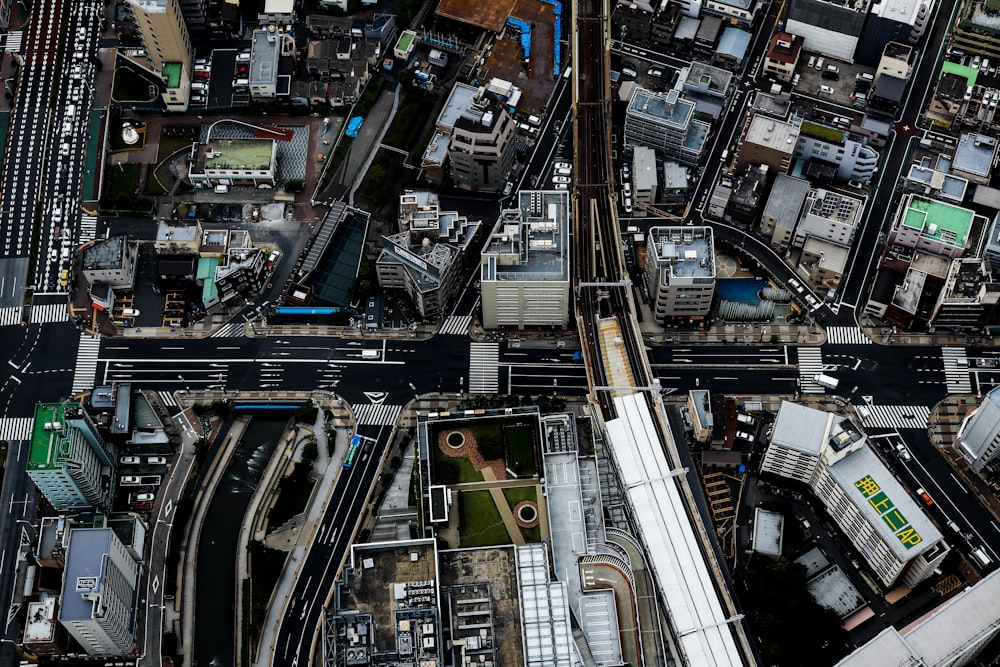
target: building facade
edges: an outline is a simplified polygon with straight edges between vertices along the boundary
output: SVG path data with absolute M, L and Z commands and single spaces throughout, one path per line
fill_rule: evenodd
M 138 254 L 138 241 L 131 241 L 126 235 L 109 237 L 95 242 L 83 251 L 82 272 L 87 284 L 104 283 L 116 289 L 130 289 L 134 286 L 136 266 Z
M 491 329 L 502 327 L 565 327 L 569 320 L 571 287 L 570 256 L 570 199 L 567 191 L 531 191 L 520 191 L 516 199 L 518 208 L 503 210 L 481 254 L 480 279 L 484 328 Z
M 866 183 L 870 181 L 877 167 L 879 154 L 869 146 L 852 138 L 847 131 L 810 121 L 801 121 L 795 152 L 796 158 L 806 160 L 816 160 L 836 166 L 836 177 L 842 180 Z
M 421 243 L 411 245 L 409 233 L 404 232 L 382 237 L 383 249 L 376 261 L 376 269 L 380 286 L 384 289 L 399 289 L 406 292 L 422 318 L 432 318 L 440 315 L 456 295 L 460 287 L 461 267 L 461 251 L 447 244 L 433 242 L 428 239 Z
M 35 408 L 33 428 L 26 469 L 29 477 L 49 503 L 58 511 L 80 511 L 87 510 L 110 511 L 114 494 L 117 460 L 114 449 L 104 443 L 96 427 L 79 403 L 39 403 Z
M 700 162 L 705 148 L 710 127 L 707 123 L 694 119 L 695 104 L 682 98 L 679 91 L 673 90 L 660 94 L 636 87 L 628 104 L 625 123 L 625 141 L 636 146 L 646 146 L 652 148 L 668 159 L 674 159 L 685 165 L 696 165 Z
M 716 273 L 713 233 L 711 227 L 685 227 L 653 227 L 648 232 L 645 274 L 647 288 L 653 301 L 654 315 L 657 322 L 662 323 L 669 318 L 685 318 L 700 319 L 707 315 L 710 310 L 715 291 Z
M 183 9 L 179 0 L 127 0 L 150 61 L 154 69 L 163 76 L 166 86 L 162 98 L 169 111 L 186 111 L 190 100 L 192 68 L 192 48 Z
M 771 39 L 764 61 L 764 71 L 780 81 L 791 82 L 798 64 L 800 55 L 802 51 L 803 40 L 799 37 L 785 32 L 778 32 Z
M 80 528 L 71 530 L 64 571 L 59 622 L 90 656 L 127 656 L 135 650 L 136 603 L 138 598 L 139 566 L 111 528 Z
M 1000 387 L 995 387 L 984 396 L 982 402 L 963 425 L 958 438 L 959 450 L 977 472 L 994 472 L 997 466 L 997 457 L 1000 452 Z

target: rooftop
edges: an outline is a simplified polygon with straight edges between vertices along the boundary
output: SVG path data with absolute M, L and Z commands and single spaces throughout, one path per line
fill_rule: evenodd
M 214 139 L 199 152 L 199 161 L 204 170 L 225 170 L 240 169 L 267 170 L 273 167 L 272 160 L 275 149 L 275 139 Z
M 994 137 L 978 134 L 965 133 L 961 136 L 953 157 L 952 168 L 958 170 L 986 178 L 990 176 L 997 153 L 997 141 Z
M 733 75 L 730 71 L 703 63 L 699 61 L 694 61 L 686 67 L 688 71 L 685 80 L 685 88 L 701 90 L 721 96 L 726 94 L 732 83 Z
M 668 264 L 670 268 L 669 272 L 671 276 L 688 277 L 715 278 L 716 270 L 712 229 L 707 227 L 683 226 L 685 227 L 654 227 L 649 230 L 647 241 L 655 254 L 656 264 Z
M 778 174 L 772 187 L 763 212 L 763 217 L 775 219 L 777 226 L 790 229 L 795 225 L 811 187 L 808 181 L 790 176 L 786 174 Z
M 870 13 L 876 16 L 912 26 L 916 21 L 922 9 L 926 11 L 926 3 L 922 0 L 877 0 L 871 5 Z
M 80 403 L 40 403 L 35 406 L 31 445 L 28 455 L 27 465 L 29 469 L 45 469 L 51 467 L 61 467 L 57 463 L 58 448 L 54 447 L 55 441 L 65 426 L 65 413 L 67 409 L 80 408 Z M 58 430 L 54 427 L 55 423 L 62 425 Z
M 778 32 L 771 39 L 767 53 L 767 57 L 774 61 L 789 64 L 796 62 L 802 49 L 803 40 L 799 37 L 785 32 Z
M 964 246 L 968 238 L 974 215 L 973 211 L 937 201 L 917 196 L 912 196 L 901 223 L 903 225 L 921 231 L 923 236 L 957 246 Z
M 636 146 L 633 151 L 633 180 L 636 192 L 652 190 L 657 186 L 657 178 L 655 152 L 653 149 L 642 146 Z
M 975 86 L 980 70 L 946 60 L 942 63 L 941 74 L 953 74 L 966 80 L 968 86 Z
M 23 640 L 25 644 L 50 642 L 54 639 L 55 621 L 55 610 L 56 598 L 51 595 L 47 595 L 39 601 L 28 603 Z
M 97 241 L 85 249 L 83 255 L 83 269 L 88 270 L 106 270 L 121 269 L 124 264 L 123 260 L 129 237 L 122 235 L 110 237 L 106 239 Z
M 165 80 L 166 87 L 169 89 L 175 89 L 180 87 L 181 77 L 183 70 L 183 64 L 178 62 L 170 62 L 168 63 L 164 63 L 162 69 L 162 74 Z
M 168 0 L 128 0 L 132 5 L 141 9 L 145 12 L 150 14 L 157 13 L 165 13 L 167 10 Z
M 695 105 L 688 101 L 681 98 L 678 90 L 671 90 L 664 94 L 657 94 L 642 88 L 637 88 L 628 105 L 627 114 L 634 117 L 647 120 L 654 123 L 667 125 L 676 128 L 686 130 L 690 124 Z
M 752 545 L 753 551 L 780 558 L 782 551 L 782 537 L 784 525 L 784 516 L 780 513 L 756 507 L 754 515 Z
M 828 468 L 828 472 L 843 490 L 847 498 L 869 522 L 900 562 L 908 561 L 942 539 L 941 533 L 925 515 L 921 508 L 912 497 L 900 484 L 870 447 L 865 446 L 851 452 Z
M 801 129 L 795 124 L 758 114 L 754 114 L 744 136 L 744 141 L 767 147 L 790 154 L 794 154 Z
M 841 273 L 847 265 L 850 248 L 821 238 L 809 235 L 803 247 L 803 254 L 819 256 L 818 265 L 825 270 Z
M 181 221 L 162 220 L 158 223 L 156 241 L 160 242 L 171 241 L 175 243 L 192 242 L 196 241 L 201 230 L 200 224 Z
M 727 55 L 742 61 L 746 54 L 752 37 L 751 33 L 737 27 L 731 26 L 724 29 L 720 38 L 716 51 L 717 54 Z
M 803 120 L 800 126 L 800 131 L 802 135 L 814 137 L 831 143 L 842 144 L 847 136 L 847 131 L 807 120 Z
M 92 619 L 99 607 L 109 560 L 106 556 L 111 550 L 114 536 L 111 528 L 77 528 L 70 531 L 68 550 L 63 578 L 64 583 L 59 614 L 59 621 Z M 116 585 L 122 584 L 116 581 Z
M 248 79 L 250 85 L 272 85 L 277 81 L 279 52 L 278 43 L 280 36 L 270 33 L 264 28 L 253 32 L 251 61 Z
M 774 423 L 771 442 L 785 448 L 795 450 L 815 456 L 819 456 L 828 432 L 828 425 L 833 414 L 804 405 L 783 400 Z
M 481 280 L 542 280 L 569 281 L 570 262 L 569 245 L 570 200 L 568 191 L 545 191 L 523 190 L 518 193 L 518 208 L 503 210 L 482 252 Z
M 811 206 L 808 212 L 812 215 L 845 224 L 854 224 L 862 203 L 860 199 L 821 189 L 812 190 Z
M 478 94 L 478 89 L 463 83 L 456 83 L 449 95 L 438 117 L 438 127 L 451 130 L 462 116 L 468 112 Z

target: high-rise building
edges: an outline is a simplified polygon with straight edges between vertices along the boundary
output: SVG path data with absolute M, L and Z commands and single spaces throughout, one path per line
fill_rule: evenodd
M 180 0 L 127 0 L 134 16 L 136 26 L 141 36 L 153 68 L 160 73 L 166 85 L 162 98 L 169 111 L 186 111 L 190 98 L 192 48 Z
M 35 408 L 33 432 L 26 465 L 28 475 L 56 511 L 98 510 L 109 511 L 112 505 L 116 458 L 113 451 L 109 451 L 101 438 L 96 426 L 79 403 L 39 403 Z
M 660 323 L 669 318 L 701 318 L 708 314 L 715 291 L 716 273 L 713 233 L 711 227 L 652 227 L 648 233 L 645 274 L 647 287 L 653 302 L 655 320 Z
M 520 191 L 517 197 L 518 208 L 503 210 L 481 254 L 480 276 L 484 327 L 488 329 L 503 327 L 565 326 L 568 322 L 571 285 L 569 246 L 570 199 L 567 191 Z
M 86 528 L 71 530 L 64 574 L 58 621 L 89 655 L 104 656 L 128 655 L 135 647 L 136 588 L 139 576 L 139 566 L 111 528 Z
M 978 473 L 995 467 L 994 463 L 1000 450 L 1000 387 L 996 387 L 987 393 L 979 407 L 973 413 L 963 426 L 958 439 L 959 450 Z
M 625 139 L 627 143 L 637 146 L 647 146 L 660 152 L 665 158 L 674 159 L 683 164 L 694 165 L 699 163 L 706 146 L 710 125 L 694 118 L 696 104 L 681 97 L 680 91 L 674 89 L 662 94 L 656 93 L 637 87 L 633 93 L 626 110 Z

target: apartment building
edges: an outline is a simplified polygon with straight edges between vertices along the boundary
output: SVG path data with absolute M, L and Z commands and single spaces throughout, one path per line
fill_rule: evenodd
M 192 47 L 183 10 L 179 0 L 127 0 L 153 69 L 163 76 L 166 88 L 162 96 L 168 111 L 186 111 L 190 100 L 190 86 L 192 74 Z
M 957 440 L 959 450 L 977 472 L 993 472 L 1000 449 L 1000 387 L 995 387 L 985 395 L 981 404 L 963 424 Z
M 680 227 L 654 227 L 650 229 L 647 238 L 647 248 L 645 273 L 646 285 L 653 301 L 654 317 L 659 324 L 670 318 L 700 319 L 709 313 L 715 291 L 716 271 L 714 248 L 714 236 L 711 227 L 684 226 Z
M 877 167 L 879 155 L 875 150 L 864 143 L 853 138 L 848 131 L 812 121 L 803 120 L 800 124 L 800 129 L 794 154 L 798 159 L 815 161 L 834 166 L 836 178 L 844 181 L 869 182 L 874 174 Z
M 460 286 L 461 268 L 461 250 L 446 243 L 436 243 L 428 239 L 420 243 L 412 244 L 410 233 L 404 232 L 382 237 L 383 248 L 376 262 L 376 270 L 380 287 L 384 289 L 400 289 L 406 292 L 422 318 L 427 319 L 439 316 L 455 297 Z
M 780 81 L 791 82 L 802 51 L 803 41 L 800 37 L 784 32 L 777 32 L 771 39 L 764 60 L 764 71 Z
M 689 166 L 699 164 L 706 146 L 710 125 L 694 118 L 695 104 L 682 98 L 679 91 L 673 89 L 662 95 L 637 87 L 634 91 L 627 107 L 625 125 L 625 141 L 636 146 L 646 146 L 657 151 L 663 156 Z
M 799 139 L 800 129 L 796 123 L 788 122 L 760 113 L 754 113 L 746 125 L 737 149 L 735 160 L 737 169 L 749 165 L 763 164 L 768 166 L 772 174 L 787 174 L 795 157 Z
M 801 217 L 795 230 L 791 246 L 800 248 L 805 245 L 807 238 L 814 238 L 849 247 L 853 242 L 863 207 L 860 199 L 820 188 L 815 188 L 810 191 Z
M 973 238 L 975 229 L 985 229 L 985 218 L 982 225 L 972 223 L 979 217 L 973 211 L 943 202 L 929 199 L 913 194 L 903 196 L 889 238 L 890 242 L 903 247 L 917 250 L 951 259 L 965 255 L 978 246 L 979 238 Z

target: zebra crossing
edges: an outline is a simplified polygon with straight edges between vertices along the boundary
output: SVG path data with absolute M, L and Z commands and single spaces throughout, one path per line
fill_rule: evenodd
M 447 318 L 441 327 L 438 333 L 445 335 L 466 335 L 472 320 L 472 315 L 460 316 L 453 315 Z
M 499 388 L 499 343 L 470 343 L 469 393 L 497 393 Z
M 942 347 L 942 358 L 947 386 L 948 394 L 970 394 L 972 389 L 965 347 Z
M 858 327 L 838 326 L 834 326 L 826 328 L 827 344 L 849 344 L 853 345 L 872 344 L 872 340 Z
M 180 406 L 179 405 L 171 392 L 167 391 L 157 391 L 157 395 L 162 405 L 166 407 L 172 407 L 176 408 Z
M 824 394 L 826 389 L 814 381 L 814 377 L 823 371 L 822 351 L 818 348 L 814 347 L 799 347 L 797 350 L 801 393 L 806 394 Z
M 208 337 L 241 337 L 245 336 L 245 321 L 235 321 L 226 324 L 215 331 Z
M 2 36 L 2 49 L 13 53 L 17 53 L 21 50 L 23 42 L 23 31 L 17 30 L 15 31 L 11 31 Z
M 71 391 L 74 394 L 92 389 L 94 385 L 101 341 L 100 337 L 81 333 Z
M 22 307 L 7 307 L 5 308 L 0 308 L 0 327 L 5 326 L 9 326 L 20 325 L 22 321 Z
M 865 411 L 858 410 L 862 425 L 866 428 L 903 429 L 911 428 L 916 429 L 925 429 L 928 425 L 930 417 L 930 408 L 926 406 L 914 405 L 864 405 Z
M 0 441 L 30 440 L 33 426 L 33 418 L 29 417 L 6 417 L 0 419 Z
M 383 404 L 371 404 L 369 403 L 352 405 L 352 411 L 355 416 L 355 421 L 358 426 L 364 425 L 381 426 L 392 426 L 396 424 L 403 409 L 403 405 Z
M 29 315 L 31 323 L 36 324 L 54 323 L 68 321 L 69 317 L 67 303 L 56 303 L 54 304 L 32 305 Z
M 85 214 L 81 216 L 79 242 L 84 243 L 96 239 L 98 218 L 92 215 Z

